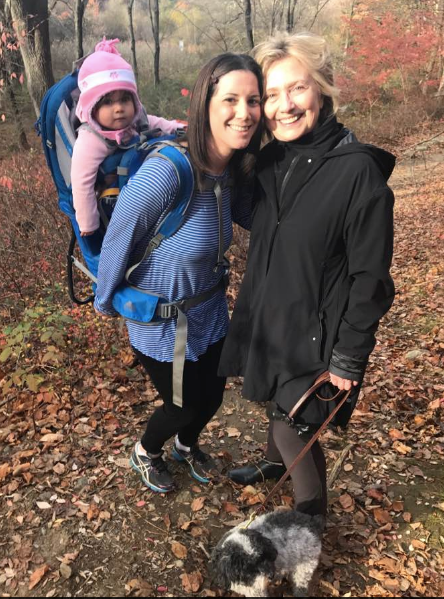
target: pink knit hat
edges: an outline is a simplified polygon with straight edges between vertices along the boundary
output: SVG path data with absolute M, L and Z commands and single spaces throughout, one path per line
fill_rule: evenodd
M 97 44 L 94 52 L 85 59 L 79 71 L 78 84 L 81 93 L 76 109 L 76 114 L 80 121 L 89 123 L 97 129 L 97 125 L 92 118 L 92 112 L 95 106 L 107 93 L 119 90 L 125 90 L 132 93 L 135 105 L 135 122 L 141 114 L 142 108 L 138 97 L 136 80 L 131 65 L 122 58 L 115 46 L 119 41 L 118 39 L 108 40 L 104 37 L 102 41 Z

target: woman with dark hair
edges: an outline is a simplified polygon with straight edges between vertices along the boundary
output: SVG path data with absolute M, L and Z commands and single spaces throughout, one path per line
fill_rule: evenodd
M 279 34 L 255 48 L 255 56 L 263 70 L 265 90 L 264 107 L 265 124 L 272 141 L 261 150 L 257 165 L 257 192 L 254 199 L 249 253 L 246 271 L 222 354 L 220 374 L 244 376 L 243 395 L 251 400 L 268 403 L 270 422 L 267 449 L 262 461 L 229 472 L 231 479 L 243 485 L 282 475 L 335 406 L 335 401 L 323 402 L 313 397 L 294 418 L 289 419 L 289 412 L 322 372 L 329 371 L 332 385 L 319 394 L 331 397 L 339 389 L 352 390 L 349 400 L 337 414 L 333 424 L 346 426 L 355 405 L 380 319 L 390 307 L 394 296 L 394 287 L 389 273 L 393 246 L 393 193 L 386 184 L 395 164 L 395 158 L 384 150 L 358 142 L 355 136 L 336 120 L 339 93 L 334 84 L 331 57 L 324 38 L 311 33 Z M 325 515 L 327 508 L 325 456 L 317 441 L 292 472 L 296 508 L 307 513 Z
M 163 400 L 163 405 L 155 410 L 149 419 L 145 433 L 132 452 L 130 463 L 150 489 L 165 493 L 174 489 L 174 481 L 162 457 L 164 443 L 175 435 L 173 457 L 189 466 L 192 476 L 204 484 L 217 474 L 217 465 L 211 456 L 199 449 L 198 440 L 200 433 L 221 405 L 226 378 L 216 375 L 220 354 L 228 326 L 228 312 L 223 281 L 224 273 L 223 254 L 228 249 L 232 236 L 232 220 L 244 226 L 249 227 L 250 206 L 241 199 L 232 201 L 232 188 L 250 177 L 260 142 L 261 102 L 263 89 L 261 70 L 250 56 L 227 53 L 213 59 L 200 71 L 192 92 L 187 138 L 178 142 L 187 149 L 197 184 L 183 225 L 173 236 L 167 239 L 140 264 L 130 277 L 133 284 L 162 296 L 170 302 L 185 300 L 194 305 L 186 310 L 188 326 L 181 389 L 181 406 L 177 403 L 173 381 L 173 364 L 177 317 L 173 316 L 150 326 L 127 321 L 130 343 Z M 95 307 L 103 315 L 115 315 L 112 305 L 113 292 L 123 279 L 128 266 L 137 262 L 153 236 L 154 230 L 178 192 L 178 177 L 172 164 L 165 159 L 153 157 L 146 161 L 121 193 L 103 243 L 99 268 Z

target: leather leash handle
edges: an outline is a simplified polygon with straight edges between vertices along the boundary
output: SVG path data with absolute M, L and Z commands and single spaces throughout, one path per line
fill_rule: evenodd
M 297 413 L 299 409 L 303 404 L 321 385 L 325 383 L 330 382 L 330 372 L 326 371 L 317 378 L 315 382 L 304 394 L 298 401 L 292 409 L 289 414 L 289 418 L 291 418 Z M 331 401 L 335 399 L 340 396 L 343 391 L 339 390 L 337 394 L 331 398 L 324 398 L 316 394 L 317 397 L 323 401 Z
M 266 497 L 262 504 L 255 510 L 254 514 L 257 515 L 265 506 L 271 498 L 282 486 L 296 466 L 308 452 L 324 431 L 350 395 L 352 389 L 346 391 L 341 389 L 333 398 L 324 398 L 317 396 L 324 401 L 331 401 L 335 399 L 343 392 L 344 396 L 339 403 L 316 432 L 298 455 L 284 474 L 279 480 Z M 320 375 L 312 386 L 298 401 L 288 415 L 292 418 L 302 404 L 306 401 L 311 394 L 318 389 L 321 385 L 330 380 L 330 376 L 328 370 Z

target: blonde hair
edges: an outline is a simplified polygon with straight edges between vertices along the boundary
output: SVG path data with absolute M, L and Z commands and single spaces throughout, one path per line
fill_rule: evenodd
M 256 46 L 253 51 L 255 59 L 261 67 L 265 80 L 270 67 L 276 62 L 289 57 L 294 57 L 306 68 L 318 85 L 324 100 L 323 112 L 335 115 L 339 107 L 339 89 L 335 87 L 331 55 L 324 37 L 309 32 L 302 32 L 294 34 L 280 32 Z

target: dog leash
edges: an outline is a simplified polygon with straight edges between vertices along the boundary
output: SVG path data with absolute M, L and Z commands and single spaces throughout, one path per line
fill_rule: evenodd
M 262 510 L 264 510 L 266 505 L 271 498 L 282 486 L 298 463 L 299 463 L 319 438 L 337 413 L 349 397 L 352 389 L 347 391 L 343 390 L 339 390 L 337 394 L 331 398 L 325 398 L 316 394 L 319 399 L 326 402 L 336 400 L 341 394 L 345 394 L 335 408 L 305 446 L 266 497 L 260 506 L 254 510 L 247 521 L 241 528 L 248 528 Z M 330 380 L 330 375 L 327 370 L 319 376 L 314 383 L 297 402 L 289 414 L 289 419 L 292 419 L 299 409 L 312 394 L 321 386 Z

